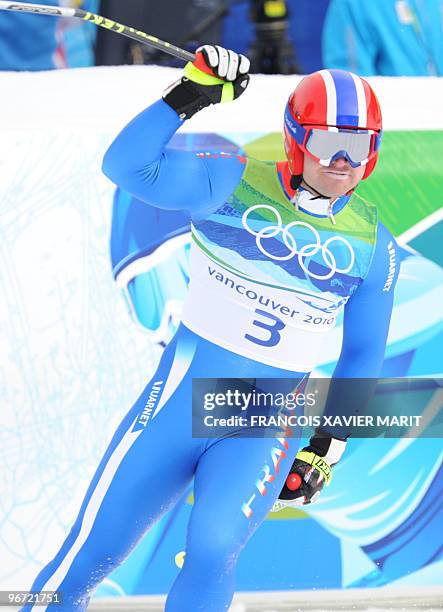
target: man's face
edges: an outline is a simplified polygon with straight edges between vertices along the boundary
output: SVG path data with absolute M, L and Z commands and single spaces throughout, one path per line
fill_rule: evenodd
M 339 158 L 331 163 L 330 166 L 323 166 L 308 155 L 304 153 L 304 162 L 303 177 L 306 184 L 312 187 L 321 194 L 330 198 L 334 198 L 342 196 L 355 187 L 363 177 L 365 170 L 365 166 L 360 166 L 353 168 L 345 158 Z

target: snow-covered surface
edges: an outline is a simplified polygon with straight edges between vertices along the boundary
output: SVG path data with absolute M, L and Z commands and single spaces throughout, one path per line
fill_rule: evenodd
M 180 77 L 181 71 L 177 69 L 148 66 L 126 66 L 122 67 L 101 67 L 34 73 L 22 73 L 6 72 L 0 73 L 1 109 L 0 128 L 27 127 L 37 124 L 54 124 L 57 120 L 71 124 L 85 123 L 116 129 L 151 102 L 158 98 L 166 87 Z M 207 109 L 196 116 L 184 128 L 193 131 L 251 131 L 251 124 L 260 121 L 260 130 L 277 131 L 281 129 L 283 111 L 288 96 L 301 77 L 296 75 L 286 76 L 253 75 L 248 91 L 234 104 L 219 105 L 216 110 Z M 404 77 L 398 78 L 374 77 L 368 79 L 378 95 L 383 109 L 385 129 L 443 129 L 443 77 Z
M 433 587 L 407 588 L 384 587 L 376 589 L 319 590 L 303 591 L 242 592 L 235 595 L 230 612 L 353 612 L 364 610 L 368 612 L 385 612 L 389 611 L 414 612 L 421 610 L 433 611 L 442 610 L 443 592 L 442 587 Z M 163 610 L 164 598 L 160 596 L 142 597 L 141 595 L 129 598 L 97 599 L 93 600 L 89 608 L 90 612 L 124 612 L 159 612 Z

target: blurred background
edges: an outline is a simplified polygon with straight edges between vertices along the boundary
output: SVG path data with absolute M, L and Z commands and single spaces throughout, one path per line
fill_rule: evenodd
M 349 69 L 361 75 L 408 76 L 441 76 L 443 72 L 443 0 L 314 0 L 187 0 L 127 0 L 59 0 L 60 5 L 81 7 L 151 34 L 192 51 L 204 43 L 219 44 L 246 54 L 252 59 L 253 71 L 268 74 L 305 74 L 324 67 Z M 98 65 L 143 64 L 179 65 L 173 58 L 102 29 L 71 20 L 2 12 L 0 16 L 0 69 L 5 70 L 40 70 Z M 56 0 L 42 0 L 42 4 L 58 5 Z

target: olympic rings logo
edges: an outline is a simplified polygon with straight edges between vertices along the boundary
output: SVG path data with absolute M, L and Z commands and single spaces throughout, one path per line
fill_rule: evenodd
M 321 280 L 326 280 L 331 278 L 336 272 L 345 273 L 349 272 L 353 267 L 355 260 L 355 254 L 353 249 L 349 242 L 344 238 L 340 236 L 334 236 L 329 238 L 322 244 L 318 231 L 308 223 L 301 221 L 294 221 L 283 227 L 282 218 L 278 211 L 269 205 L 263 204 L 258 204 L 245 211 L 242 218 L 242 222 L 245 229 L 252 235 L 256 237 L 256 244 L 258 248 L 263 254 L 271 259 L 278 261 L 286 261 L 298 256 L 298 262 L 305 273 L 310 277 Z M 254 211 L 259 209 L 271 211 L 275 216 L 275 224 L 264 227 L 257 232 L 249 226 L 248 219 L 249 215 Z M 345 268 L 338 268 L 336 260 L 329 247 L 333 242 L 340 242 L 347 246 L 350 256 L 350 264 Z M 331 270 L 324 276 L 316 274 L 307 268 L 305 264 L 305 259 L 317 254 L 320 250 L 324 261 Z M 287 255 L 279 256 L 271 254 L 264 248 L 263 243 L 266 239 L 273 238 L 281 234 L 283 242 L 289 251 Z M 313 242 L 298 249 L 296 240 L 291 233 L 291 229 L 297 226 L 307 227 L 312 233 L 314 238 Z

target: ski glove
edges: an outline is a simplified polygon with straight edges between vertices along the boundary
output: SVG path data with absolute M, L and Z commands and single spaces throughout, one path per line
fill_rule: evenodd
M 175 110 L 181 119 L 188 119 L 201 109 L 213 104 L 231 101 L 239 97 L 245 90 L 249 83 L 249 74 L 250 62 L 245 56 L 218 46 L 205 45 L 197 49 L 196 59 L 185 66 L 184 75 L 179 81 L 171 85 L 163 94 L 164 101 Z
M 346 447 L 346 441 L 337 439 L 317 429 L 315 436 L 311 437 L 309 445 L 298 452 L 278 499 L 275 503 L 272 511 L 278 511 L 286 507 L 302 506 L 315 502 L 325 484 L 329 485 L 332 478 L 332 468 L 340 459 Z

